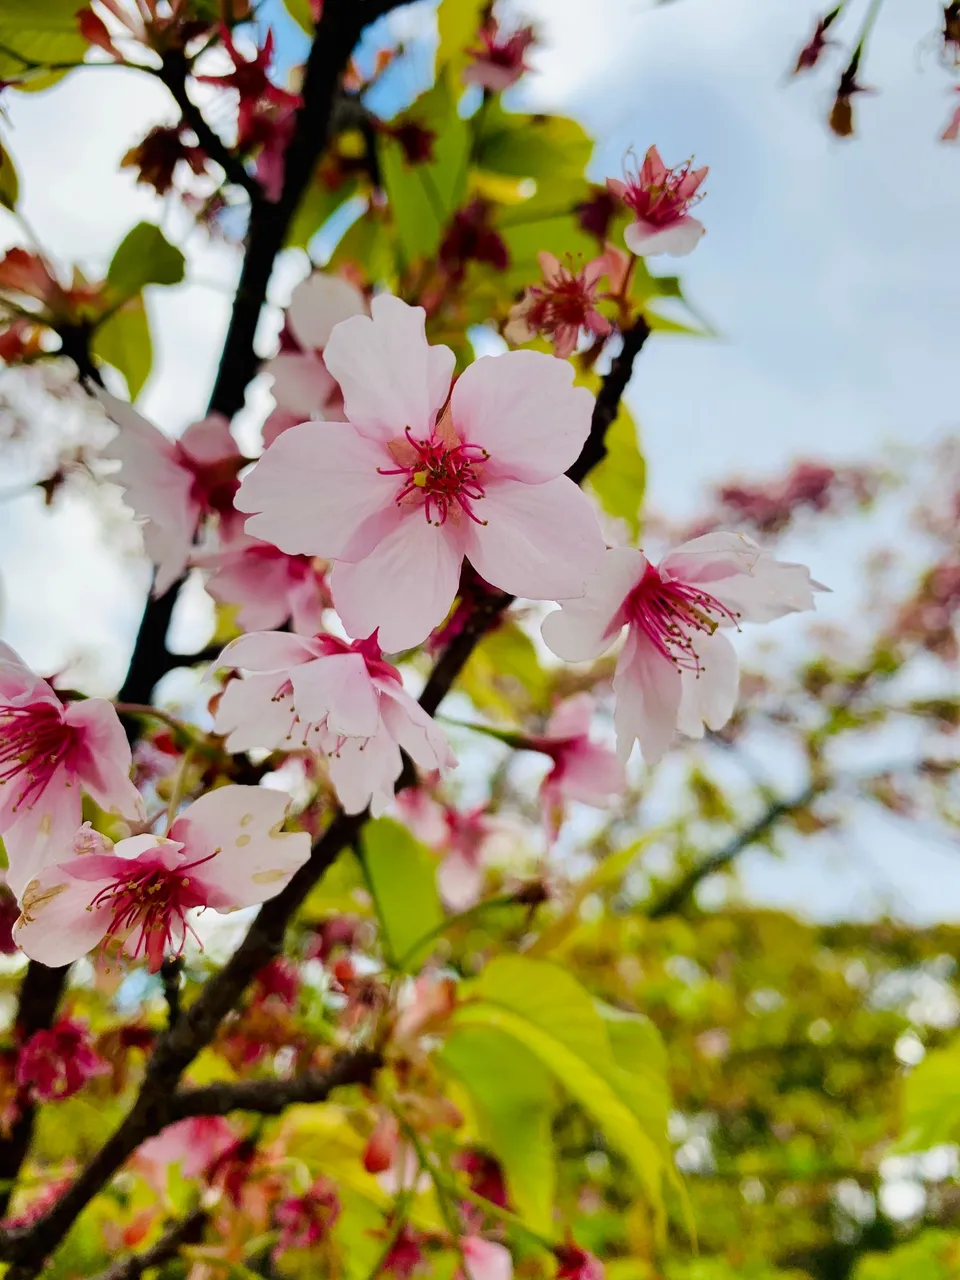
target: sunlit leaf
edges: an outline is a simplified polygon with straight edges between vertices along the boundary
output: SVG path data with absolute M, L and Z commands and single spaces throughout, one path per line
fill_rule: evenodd
M 632 536 L 636 538 L 640 531 L 642 506 L 645 491 L 646 471 L 644 458 L 640 450 L 637 428 L 630 411 L 621 403 L 617 416 L 607 431 L 605 438 L 607 449 L 606 456 L 590 475 L 589 484 L 605 511 L 610 515 L 625 522 Z
M 381 818 L 366 824 L 363 835 L 363 853 L 365 869 L 383 927 L 385 947 L 393 963 L 403 962 L 405 967 L 414 967 L 420 954 L 415 945 L 445 919 L 436 884 L 436 857 L 414 838 L 406 827 L 391 819 Z
M 10 153 L 0 143 L 0 204 L 11 210 L 15 208 L 19 193 L 19 183 L 17 171 Z
M 540 665 L 535 645 L 529 636 L 517 625 L 509 623 L 499 627 L 484 638 L 476 647 L 460 678 L 459 687 L 467 693 L 478 709 L 509 721 L 522 719 L 526 710 L 546 710 L 549 704 L 550 679 Z
M 152 346 L 149 323 L 142 295 L 132 297 L 115 311 L 95 330 L 91 344 L 93 354 L 118 370 L 126 380 L 130 399 L 135 400 L 148 378 L 152 364 Z
M 108 270 L 107 281 L 121 298 L 132 297 L 149 284 L 172 285 L 183 281 L 186 261 L 181 250 L 170 244 L 159 227 L 147 222 L 140 222 L 128 233 L 115 251 Z
M 459 85 L 459 75 L 468 60 L 467 51 L 477 43 L 476 38 L 488 0 L 441 0 L 437 13 L 438 31 L 437 68 L 449 67 L 451 74 L 458 78 L 454 82 Z
M 18 88 L 31 91 L 47 88 L 65 75 L 67 70 L 44 72 L 43 67 L 81 62 L 88 46 L 79 29 L 75 13 L 81 6 L 77 0 L 4 0 L 0 7 L 0 80 L 12 80 Z

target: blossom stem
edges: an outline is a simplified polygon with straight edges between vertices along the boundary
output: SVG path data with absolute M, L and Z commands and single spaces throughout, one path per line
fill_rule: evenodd
M 195 751 L 191 743 L 185 751 L 175 780 L 167 810 L 166 819 L 166 829 L 168 834 L 175 821 L 185 792 L 188 773 L 194 759 Z

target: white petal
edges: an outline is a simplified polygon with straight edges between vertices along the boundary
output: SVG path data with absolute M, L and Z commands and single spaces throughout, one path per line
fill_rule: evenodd
M 560 609 L 548 615 L 542 625 L 543 639 L 552 651 L 567 662 L 590 661 L 609 648 L 619 634 L 623 624 L 621 610 L 625 599 L 643 576 L 647 563 L 643 553 L 631 548 L 617 547 L 606 551 L 597 574 L 588 584 L 586 594 L 581 598 L 563 601 Z
M 319 723 L 326 719 L 328 730 L 333 734 L 366 738 L 376 733 L 380 722 L 379 704 L 375 688 L 361 653 L 341 653 L 321 657 L 298 668 L 292 674 L 295 709 L 301 721 Z
M 700 674 L 687 670 L 682 673 L 682 695 L 676 726 L 686 736 L 698 739 L 703 737 L 705 727 L 715 731 L 727 723 L 735 708 L 739 686 L 739 672 L 737 656 L 732 645 L 726 635 L 719 631 L 710 636 L 696 636 L 696 645 L 701 665 Z
M 639 741 L 642 754 L 647 764 L 655 764 L 669 748 L 675 733 L 681 698 L 681 678 L 679 670 L 652 645 L 631 630 L 619 657 L 613 684 L 616 696 L 615 723 L 617 734 L 617 754 L 624 764 L 629 759 L 635 739 Z
M 340 322 L 366 312 L 366 304 L 363 294 L 354 286 L 340 276 L 316 272 L 300 283 L 293 291 L 287 313 L 288 322 L 296 340 L 305 349 L 321 350 L 326 347 L 333 329 Z

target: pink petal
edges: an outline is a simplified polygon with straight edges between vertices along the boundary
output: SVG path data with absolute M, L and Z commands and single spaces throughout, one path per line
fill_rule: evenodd
M 574 368 L 541 352 L 516 351 L 493 357 L 482 357 L 468 367 L 456 382 L 450 401 L 455 428 L 465 441 L 485 448 L 491 456 L 484 473 L 538 484 L 562 475 L 576 459 L 590 430 L 594 398 L 586 388 L 573 386 Z
M 626 777 L 622 763 L 612 751 L 598 743 L 594 743 L 584 739 L 573 746 L 563 755 L 558 786 L 562 795 L 568 799 L 602 807 L 614 796 L 623 791 L 626 785 Z
M 226 736 L 226 747 L 232 754 L 260 748 L 272 750 L 288 745 L 293 723 L 293 712 L 289 698 L 281 701 L 276 696 L 287 680 L 286 673 L 250 674 L 244 678 L 229 681 L 219 700 L 214 723 L 215 732 Z
M 128 740 L 113 705 L 103 699 L 91 698 L 69 704 L 65 711 L 65 721 L 83 732 L 83 740 L 75 762 L 78 783 L 103 810 L 143 821 L 146 816 L 142 798 L 129 776 L 132 762 Z
M 61 766 L 32 805 L 17 807 L 15 813 L 10 812 L 10 801 L 4 802 L 2 835 L 8 858 L 7 884 L 18 897 L 31 879 L 41 873 L 43 869 L 66 859 L 72 850 L 72 840 L 82 821 L 80 787 L 71 773 Z
M 32 959 L 51 968 L 69 964 L 80 958 L 99 943 L 105 935 L 113 914 L 109 906 L 88 910 L 90 903 L 111 880 L 105 879 L 99 884 L 78 880 L 64 868 L 55 865 L 48 867 L 26 886 L 21 899 L 21 916 L 14 926 L 13 934 L 18 946 Z
M 585 494 L 564 475 L 542 484 L 530 485 L 509 479 L 488 485 L 484 499 L 475 506 L 487 523 L 481 526 L 471 523 L 467 529 L 466 553 L 473 567 L 487 582 L 513 594 L 530 599 L 556 599 L 582 596 L 587 583 L 604 562 L 604 541 L 593 506 Z
M 362 655 L 358 653 L 342 653 L 321 657 L 295 669 L 292 673 L 295 709 L 301 720 L 307 722 L 320 722 L 326 718 L 328 731 L 334 734 L 366 738 L 376 733 L 380 722 L 379 704 L 375 688 Z
M 402 759 L 399 748 L 386 730 L 382 730 L 364 743 L 349 738 L 329 760 L 329 773 L 342 807 L 347 814 L 361 813 L 369 804 L 374 816 L 379 816 L 389 807 L 394 797 L 394 785 L 402 770 Z
M 328 371 L 322 359 L 312 351 L 302 352 L 282 352 L 264 364 L 261 371 L 274 377 L 272 393 L 278 409 L 295 416 L 300 423 L 308 419 L 322 418 L 324 408 L 336 386 L 335 380 Z
M 353 285 L 341 277 L 316 271 L 294 288 L 287 312 L 287 319 L 294 336 L 304 349 L 321 350 L 326 347 L 334 327 L 343 320 L 366 313 L 366 302 L 362 293 Z
M 769 622 L 792 612 L 812 610 L 815 606 L 815 592 L 826 589 L 812 580 L 805 566 L 777 560 L 744 534 L 716 532 L 692 540 L 672 550 L 660 567 L 679 580 L 703 586 L 746 621 Z
M 411 508 L 400 524 L 371 551 L 367 558 L 356 564 L 336 563 L 330 585 L 336 607 L 348 633 L 355 637 L 367 636 L 379 628 L 380 645 L 385 652 L 396 652 L 420 644 L 446 616 L 457 592 L 463 552 L 463 526 L 468 523 L 465 519 L 458 527 L 451 519 L 439 529 L 427 522 L 419 508 Z
M 272 543 L 287 553 L 336 557 L 365 519 L 393 503 L 396 488 L 395 479 L 377 474 L 378 466 L 390 464 L 381 449 L 360 435 L 347 423 L 306 423 L 282 432 L 243 480 L 234 501 L 239 511 L 258 513 L 246 521 L 246 532 Z
M 574 738 L 588 735 L 591 726 L 594 710 L 594 700 L 591 694 L 584 691 L 564 699 L 555 707 L 546 725 L 545 736 L 554 739 Z
M 485 880 L 485 873 L 482 866 L 469 860 L 457 849 L 450 851 L 440 864 L 437 875 L 438 889 L 447 906 L 454 912 L 466 910 L 480 900 Z
M 651 256 L 662 254 L 676 257 L 688 255 L 696 247 L 705 231 L 702 223 L 692 217 L 684 216 L 670 226 L 660 228 L 651 224 L 636 222 L 629 224 L 624 232 L 624 239 L 628 248 L 637 256 Z
M 286 632 L 266 631 L 251 633 L 241 636 L 227 644 L 212 666 L 214 670 L 229 667 L 256 672 L 286 672 L 295 667 L 314 660 L 322 651 L 306 639 Z
M 719 631 L 711 635 L 697 636 L 696 645 L 701 667 L 699 674 L 686 670 L 682 674 L 682 693 L 677 723 L 680 732 L 691 738 L 703 738 L 704 726 L 712 730 L 717 730 L 727 723 L 734 711 L 739 690 L 739 673 L 737 656 L 727 636 Z
M 231 433 L 228 421 L 223 415 L 214 413 L 199 421 L 188 426 L 181 437 L 179 443 L 184 452 L 196 463 L 204 467 L 231 460 L 239 461 L 242 456 Z
M 681 679 L 679 670 L 651 644 L 631 630 L 619 657 L 613 684 L 616 696 L 615 723 L 617 734 L 617 755 L 624 764 L 629 760 L 635 739 L 639 741 L 644 760 L 651 765 L 659 761 L 673 741 L 681 699 Z
M 290 799 L 285 793 L 260 787 L 228 785 L 209 792 L 191 805 L 171 827 L 170 838 L 183 842 L 189 861 L 215 854 L 192 873 L 213 891 L 209 904 L 218 910 L 233 909 L 259 904 L 278 894 L 310 856 L 310 836 L 307 832 L 284 833 L 280 830 Z
M 403 435 L 407 426 L 418 436 L 430 436 L 437 414 L 447 398 L 455 363 L 454 353 L 444 346 L 428 346 L 424 330 L 425 311 L 386 294 L 372 299 L 372 318 L 358 315 L 339 324 L 329 338 L 324 354 L 326 366 L 340 384 L 348 418 L 366 435 L 385 442 Z
M 378 681 L 381 692 L 380 708 L 384 724 L 392 737 L 417 765 L 428 771 L 443 771 L 456 767 L 457 761 L 441 728 L 425 710 L 394 681 Z
M 467 1237 L 460 1242 L 464 1261 L 466 1280 L 510 1280 L 513 1275 L 512 1257 L 508 1250 L 502 1245 L 475 1237 Z
M 547 616 L 542 625 L 542 635 L 550 650 L 566 661 L 577 662 L 592 660 L 610 647 L 619 634 L 624 621 L 621 611 L 625 599 L 643 576 L 647 563 L 643 553 L 631 548 L 617 547 L 606 551 L 597 574 L 588 583 L 587 592 L 582 598 L 563 601 L 561 608 Z

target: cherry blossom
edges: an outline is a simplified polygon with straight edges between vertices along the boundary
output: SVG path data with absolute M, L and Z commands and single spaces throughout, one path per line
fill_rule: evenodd
M 138 170 L 137 182 L 154 187 L 158 195 L 164 195 L 174 187 L 174 177 L 178 166 L 183 162 L 195 176 L 205 175 L 208 157 L 201 147 L 186 140 L 183 133 L 189 132 L 183 122 L 173 126 L 154 126 L 146 135 L 140 143 L 126 152 L 120 163 L 120 168 L 133 168 Z
M 665 167 L 656 146 L 650 146 L 638 170 L 634 174 L 625 173 L 625 181 L 607 179 L 608 188 L 633 211 L 635 221 L 626 228 L 624 236 L 627 247 L 635 254 L 643 256 L 662 254 L 685 256 L 695 248 L 705 229 L 699 221 L 689 216 L 688 210 L 703 198 L 703 193 L 698 191 L 708 172 L 708 167 L 693 169 L 690 162 L 672 169 Z
M 17 1060 L 17 1083 L 39 1101 L 61 1100 L 79 1091 L 90 1078 L 110 1072 L 109 1066 L 95 1051 L 91 1042 L 89 1028 L 75 1019 L 61 1018 L 50 1028 L 36 1031 L 21 1048 Z
M 257 133 L 257 116 L 266 105 L 297 109 L 302 103 L 302 99 L 274 84 L 268 75 L 274 48 L 274 35 L 272 29 L 268 30 L 262 47 L 258 48 L 252 58 L 248 59 L 236 48 L 229 30 L 225 26 L 221 31 L 221 39 L 234 68 L 231 72 L 221 75 L 196 75 L 197 82 L 236 90 L 239 98 L 238 110 L 237 145 L 242 151 L 260 140 Z
M 732 715 L 739 687 L 736 655 L 723 630 L 747 622 L 769 622 L 787 614 L 814 609 L 814 592 L 826 589 L 812 581 L 805 566 L 778 561 L 743 534 L 720 532 L 703 535 L 674 549 L 656 566 L 642 552 L 621 546 L 608 551 L 601 571 L 583 599 L 566 602 L 543 622 L 543 637 L 554 653 L 568 661 L 590 660 L 610 647 L 626 626 L 627 638 L 618 658 L 614 681 L 618 754 L 625 763 L 637 738 L 644 758 L 650 765 L 660 759 L 670 745 L 676 728 L 689 737 L 702 738 L 705 728 L 720 729 Z
M 463 82 L 470 84 L 477 84 L 492 92 L 500 92 L 516 82 L 529 68 L 525 60 L 526 51 L 536 42 L 533 27 L 525 26 L 512 31 L 504 30 L 492 15 L 479 31 L 480 46 L 470 51 L 473 59 L 463 73 Z
M 550 717 L 543 736 L 531 739 L 529 745 L 551 757 L 553 764 L 540 789 L 540 801 L 548 831 L 553 839 L 558 834 L 567 800 L 602 807 L 625 789 L 626 779 L 623 767 L 612 750 L 591 740 L 589 735 L 594 709 L 594 700 L 589 693 L 579 693 L 561 702 Z
M 300 283 L 293 291 L 286 315 L 280 353 L 263 364 L 263 372 L 272 375 L 274 381 L 272 390 L 276 407 L 263 429 L 264 445 L 269 446 L 281 431 L 310 419 L 339 418 L 343 412 L 343 400 L 338 383 L 327 369 L 322 355 L 335 326 L 342 321 L 367 312 L 367 303 L 362 293 L 347 280 L 339 276 L 316 272 Z
M 382 659 L 375 637 L 349 643 L 327 634 L 308 639 L 273 631 L 247 634 L 228 644 L 214 665 L 244 670 L 247 676 L 229 682 L 219 702 L 215 722 L 216 731 L 227 735 L 227 749 L 235 752 L 257 748 L 316 751 L 327 757 L 331 780 L 346 813 L 360 813 L 369 805 L 376 816 L 393 800 L 394 785 L 402 769 L 401 748 L 424 770 L 447 770 L 457 763 L 440 728 L 403 688 L 399 671 Z
M 236 621 L 245 631 L 268 630 L 281 627 L 290 619 L 295 632 L 312 635 L 321 628 L 323 611 L 331 605 L 324 562 L 308 556 L 290 556 L 273 546 L 237 530 L 222 542 L 219 550 L 195 555 L 190 563 L 209 572 L 205 589 L 220 604 L 237 606 Z
M 191 1180 L 199 1178 L 226 1151 L 233 1147 L 237 1140 L 236 1130 L 226 1118 L 221 1116 L 199 1116 L 188 1118 L 167 1127 L 160 1133 L 139 1147 L 136 1160 L 146 1166 L 162 1190 L 166 1190 L 168 1172 L 171 1165 L 179 1165 L 184 1177 Z
M 11 647 L 0 643 L 0 831 L 9 857 L 8 884 L 18 896 L 28 881 L 49 863 L 66 855 L 81 821 L 81 793 L 85 790 L 102 809 L 131 818 L 144 819 L 142 800 L 130 779 L 131 751 L 113 705 L 97 697 L 64 704 L 47 682 L 33 673 Z
M 274 1212 L 275 1221 L 280 1230 L 280 1236 L 273 1250 L 274 1256 L 278 1257 L 290 1249 L 311 1249 L 324 1240 L 340 1215 L 341 1207 L 335 1184 L 328 1178 L 320 1176 L 304 1195 L 283 1200 L 277 1206 Z
M 184 810 L 164 837 L 147 834 L 119 841 L 110 854 L 90 853 L 46 868 L 26 886 L 21 898 L 21 916 L 13 932 L 20 948 L 33 959 L 52 967 L 71 963 L 99 944 L 117 943 L 131 959 L 144 954 L 152 972 L 156 972 L 167 955 L 181 955 L 190 928 L 188 911 L 207 907 L 222 913 L 261 903 L 279 893 L 309 856 L 311 839 L 306 832 L 284 833 L 281 829 L 289 799 L 283 793 L 250 786 L 226 786 L 207 793 Z
M 603 539 L 591 502 L 563 473 L 575 461 L 590 429 L 593 400 L 586 388 L 573 386 L 573 367 L 540 353 L 521 351 L 476 360 L 450 388 L 455 356 L 447 347 L 426 344 L 423 310 L 382 295 L 372 302 L 372 318 L 357 316 L 336 326 L 323 357 L 343 388 L 347 422 L 295 426 L 281 435 L 244 479 L 236 499 L 239 509 L 253 513 L 246 530 L 292 554 L 320 555 L 335 561 L 330 583 L 334 600 L 348 633 L 367 636 L 379 628 L 382 648 L 392 653 L 421 643 L 446 615 L 456 595 L 464 557 L 494 587 L 536 600 L 579 596 L 602 557 Z
M 611 332 L 610 322 L 595 308 L 599 280 L 607 273 L 607 259 L 603 255 L 588 263 L 577 272 L 563 265 L 553 254 L 543 251 L 537 256 L 544 278 L 544 284 L 529 286 L 522 299 L 511 309 L 504 335 L 512 343 L 519 345 L 530 341 L 540 333 L 553 341 L 555 355 L 563 359 L 575 351 L 581 328 L 596 336 L 604 337 Z
M 487 813 L 485 804 L 463 811 L 434 799 L 422 788 L 412 788 L 400 793 L 396 802 L 403 819 L 420 841 L 444 855 L 437 873 L 437 884 L 445 903 L 454 911 L 466 910 L 481 898 L 485 878 L 485 867 L 494 848 L 510 835 L 516 836 L 505 819 Z
M 503 1245 L 474 1236 L 462 1238 L 460 1244 L 463 1260 L 463 1269 L 459 1274 L 460 1280 L 510 1280 L 513 1275 L 513 1267 L 511 1254 Z
M 120 470 L 110 478 L 125 490 L 126 501 L 144 521 L 144 544 L 148 556 L 156 566 L 153 594 L 163 595 L 183 573 L 187 565 L 197 531 L 204 516 L 215 513 L 220 517 L 222 531 L 229 533 L 235 518 L 232 502 L 238 484 L 237 475 L 245 460 L 231 436 L 227 420 L 217 413 L 189 426 L 178 440 L 171 440 L 127 404 L 99 388 L 96 394 L 110 419 L 121 429 L 101 453 L 103 457 L 120 461 Z

